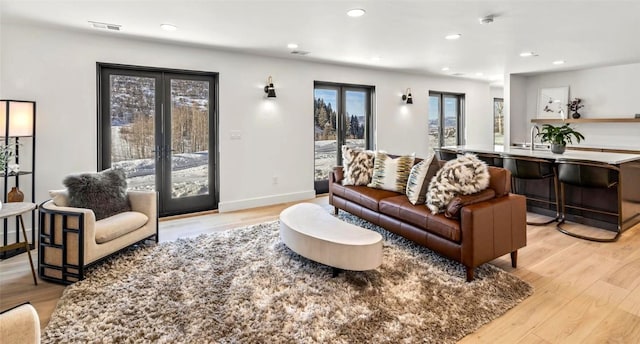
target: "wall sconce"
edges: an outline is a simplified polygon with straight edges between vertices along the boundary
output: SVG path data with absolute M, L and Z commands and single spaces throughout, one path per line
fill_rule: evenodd
M 264 92 L 267 93 L 267 97 L 270 98 L 275 98 L 276 96 L 276 94 L 272 79 L 271 75 L 270 77 L 269 75 L 267 82 L 267 86 L 264 87 Z
M 406 102 L 406 104 L 413 104 L 412 96 L 410 88 L 407 88 L 406 92 L 407 93 L 402 95 L 402 100 Z
M 0 100 L 0 137 L 28 137 L 33 136 L 34 131 L 35 113 L 35 102 L 31 101 L 5 100 Z

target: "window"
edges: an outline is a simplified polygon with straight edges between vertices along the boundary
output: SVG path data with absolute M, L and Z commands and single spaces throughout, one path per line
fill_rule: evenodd
M 494 145 L 504 145 L 504 113 L 503 115 L 504 103 L 503 98 L 493 98 L 493 107 L 494 129 Z
M 450 146 L 463 144 L 463 139 L 462 135 L 464 126 L 463 125 L 464 94 L 459 94 L 439 92 L 429 92 L 428 122 L 429 149 L 432 154 L 434 148 L 445 146 Z

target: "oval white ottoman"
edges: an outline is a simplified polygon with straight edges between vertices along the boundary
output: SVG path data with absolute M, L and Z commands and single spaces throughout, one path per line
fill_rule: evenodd
M 300 203 L 283 210 L 280 215 L 280 238 L 291 250 L 308 259 L 339 269 L 359 271 L 376 269 L 382 262 L 382 236 L 378 233 L 342 221 L 335 217 L 318 205 L 309 203 Z

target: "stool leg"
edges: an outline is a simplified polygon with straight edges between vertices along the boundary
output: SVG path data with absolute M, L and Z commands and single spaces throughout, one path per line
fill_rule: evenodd
M 560 232 L 567 235 L 577 238 L 589 241 L 600 242 L 606 243 L 607 242 L 614 242 L 618 240 L 621 234 L 621 228 L 622 227 L 618 226 L 616 235 L 612 238 L 596 238 L 585 236 L 571 232 L 562 227 L 565 222 L 565 213 L 566 209 L 565 204 L 565 190 L 564 183 L 560 183 L 560 189 L 562 201 L 562 205 L 561 209 L 562 211 L 562 215 L 561 219 L 557 225 L 556 224 L 556 229 Z
M 26 245 L 25 246 L 28 256 L 32 273 L 34 284 L 37 285 L 37 280 L 33 263 L 31 255 L 30 250 L 28 239 L 26 232 L 24 223 L 23 219 L 21 215 L 16 216 L 19 220 L 21 225 L 22 231 Z

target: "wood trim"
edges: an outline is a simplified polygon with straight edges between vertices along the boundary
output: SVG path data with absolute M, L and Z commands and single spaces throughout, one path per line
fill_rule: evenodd
M 635 122 L 640 123 L 640 118 L 581 118 L 579 119 L 531 119 L 531 123 L 622 123 Z
M 612 149 L 604 148 L 582 147 L 569 147 L 568 145 L 567 149 L 570 150 L 586 151 L 599 152 L 617 153 L 632 154 L 640 154 L 640 150 L 624 149 Z

